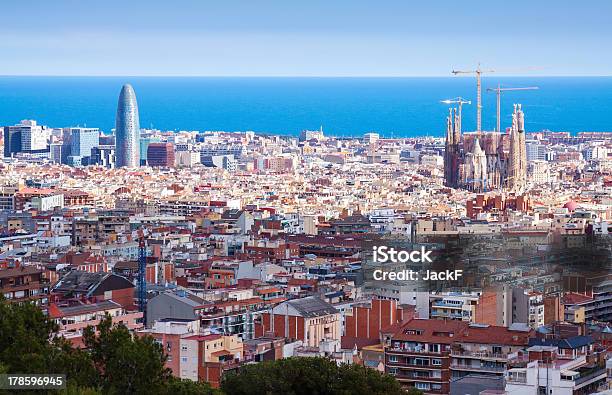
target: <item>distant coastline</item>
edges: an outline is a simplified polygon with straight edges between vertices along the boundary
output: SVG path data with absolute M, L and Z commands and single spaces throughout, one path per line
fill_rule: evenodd
M 321 125 L 326 135 L 341 137 L 358 137 L 367 132 L 376 132 L 387 138 L 428 136 L 443 137 L 447 108 L 440 100 L 460 96 L 476 101 L 475 79 L 463 77 L 84 77 L 0 76 L 0 126 L 14 124 L 23 119 L 32 119 L 51 127 L 83 125 L 99 128 L 108 134 L 114 126 L 117 95 L 123 83 L 130 82 L 136 91 L 140 110 L 141 127 L 165 130 L 195 130 L 254 131 L 261 134 L 297 136 L 302 129 L 318 129 Z M 576 132 L 612 132 L 612 119 L 609 115 L 612 98 L 612 77 L 512 77 L 490 76 L 483 79 L 483 127 L 492 130 L 495 124 L 495 95 L 485 90 L 500 83 L 504 86 L 539 85 L 541 90 L 535 91 L 506 93 L 502 98 L 502 130 L 509 125 L 512 103 L 521 102 L 525 111 L 527 132 L 544 130 Z M 464 106 L 463 130 L 468 131 L 475 129 L 475 104 Z

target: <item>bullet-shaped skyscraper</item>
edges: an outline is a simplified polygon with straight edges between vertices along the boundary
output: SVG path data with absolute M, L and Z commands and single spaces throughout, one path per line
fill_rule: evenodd
M 129 84 L 125 84 L 122 88 L 119 97 L 116 118 L 116 167 L 138 167 L 140 164 L 140 151 L 139 153 L 140 132 L 138 108 L 135 93 L 133 87 Z

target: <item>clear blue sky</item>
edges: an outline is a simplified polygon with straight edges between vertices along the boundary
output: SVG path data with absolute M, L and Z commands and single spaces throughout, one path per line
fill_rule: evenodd
M 486 67 L 498 68 L 505 75 L 612 75 L 612 0 L 571 1 L 557 0 L 474 1 L 470 0 L 400 1 L 323 0 L 298 1 L 244 0 L 170 0 L 37 1 L 20 0 L 0 2 L 0 75 L 146 75 L 321 76 L 415 76 L 448 75 L 451 68 L 472 68 L 479 61 Z

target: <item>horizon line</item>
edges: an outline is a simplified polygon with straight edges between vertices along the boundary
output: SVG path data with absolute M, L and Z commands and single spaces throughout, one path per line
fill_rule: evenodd
M 153 74 L 149 75 L 129 74 L 28 74 L 0 74 L 0 78 L 35 77 L 74 78 L 117 78 L 121 77 L 128 78 L 331 78 L 416 78 L 475 78 L 471 75 L 452 75 L 449 71 L 449 74 L 397 75 L 314 75 L 267 75 L 263 74 L 257 75 L 220 75 L 192 74 L 188 75 L 168 74 Z M 492 75 L 483 75 L 482 78 L 487 79 L 498 77 L 522 77 L 555 78 L 601 78 L 612 77 L 612 74 L 496 74 Z

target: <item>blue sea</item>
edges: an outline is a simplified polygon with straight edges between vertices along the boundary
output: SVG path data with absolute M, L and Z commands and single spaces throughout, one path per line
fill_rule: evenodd
M 49 127 L 80 126 L 98 127 L 108 133 L 113 129 L 118 95 L 123 83 L 131 83 L 135 89 L 139 106 L 141 127 L 165 130 L 199 130 L 252 131 L 296 136 L 302 129 L 317 129 L 322 126 L 326 134 L 340 136 L 357 136 L 373 130 L 389 137 L 404 137 L 428 135 L 443 136 L 448 106 L 438 101 L 459 96 L 472 100 L 472 105 L 464 105 L 463 130 L 474 130 L 476 115 L 476 80 L 469 77 L 427 78 L 347 78 L 133 77 L 0 77 L 0 125 L 12 125 L 23 119 L 33 119 Z M 612 131 L 612 77 L 490 77 L 483 78 L 483 129 L 493 129 L 496 121 L 495 94 L 485 89 L 496 87 L 539 86 L 540 90 L 507 92 L 502 95 L 502 128 L 510 125 L 513 103 L 522 102 L 526 118 L 527 131 L 551 130 L 558 131 Z

